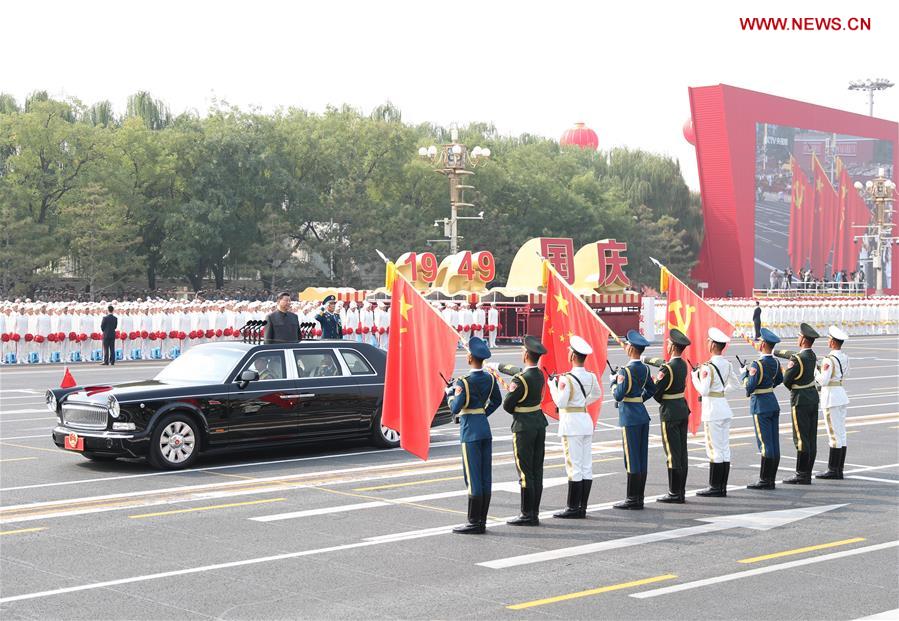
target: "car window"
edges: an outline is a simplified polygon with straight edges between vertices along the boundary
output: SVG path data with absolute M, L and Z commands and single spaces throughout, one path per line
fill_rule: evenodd
M 363 375 L 374 374 L 374 371 L 362 355 L 355 351 L 354 350 L 340 350 L 340 351 L 352 375 Z
M 326 350 L 310 351 L 294 350 L 294 354 L 296 359 L 298 378 L 331 377 L 342 375 L 342 370 L 333 352 Z
M 239 362 L 246 352 L 246 347 L 208 347 L 201 345 L 189 349 L 170 363 L 156 375 L 155 379 L 161 381 L 169 383 L 207 383 L 214 384 L 224 382 L 229 374 Z
M 282 352 L 278 351 L 265 351 L 256 353 L 242 370 L 254 370 L 259 372 L 259 381 L 284 379 L 286 377 L 285 360 Z

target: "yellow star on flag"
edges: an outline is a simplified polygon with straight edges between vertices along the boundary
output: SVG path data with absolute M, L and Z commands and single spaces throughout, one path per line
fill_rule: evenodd
M 554 295 L 557 303 L 557 310 L 561 312 L 566 315 L 568 315 L 568 305 L 569 303 L 560 292 Z
M 414 306 L 406 302 L 405 294 L 401 294 L 400 307 L 401 314 L 404 319 L 408 320 L 408 311 Z

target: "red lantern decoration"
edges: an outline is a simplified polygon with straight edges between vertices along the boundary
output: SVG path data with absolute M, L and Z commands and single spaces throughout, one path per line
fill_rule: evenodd
M 598 149 L 599 144 L 597 134 L 591 129 L 585 126 L 584 122 L 577 122 L 574 127 L 566 131 L 561 137 L 560 142 L 560 146 L 576 146 L 582 149 L 586 149 L 594 151 Z
M 683 136 L 691 145 L 695 145 L 695 131 L 692 118 L 688 118 L 685 122 L 682 128 Z

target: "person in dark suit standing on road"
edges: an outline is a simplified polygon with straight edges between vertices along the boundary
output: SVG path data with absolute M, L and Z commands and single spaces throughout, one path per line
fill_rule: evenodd
M 102 333 L 103 365 L 114 365 L 116 357 L 115 354 L 115 346 L 116 332 L 118 324 L 118 319 L 113 313 L 114 307 L 110 304 L 107 308 L 108 314 L 102 318 L 100 328 Z
M 754 337 L 757 342 L 760 338 L 761 322 L 761 310 L 760 305 L 757 300 L 755 307 L 753 311 L 753 318 L 752 318 L 754 329 Z
M 290 294 L 286 291 L 279 294 L 277 300 L 277 309 L 266 317 L 264 336 L 264 344 L 283 343 L 294 343 L 300 341 L 300 328 L 298 315 L 290 311 L 291 302 Z

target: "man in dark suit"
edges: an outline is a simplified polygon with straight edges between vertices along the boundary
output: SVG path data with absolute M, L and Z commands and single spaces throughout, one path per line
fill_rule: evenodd
M 116 331 L 118 323 L 118 319 L 113 313 L 114 307 L 110 304 L 107 309 L 108 313 L 101 321 L 100 329 L 102 333 L 103 365 L 114 365 L 116 357 L 115 354 L 115 347 Z
M 267 316 L 264 334 L 264 344 L 283 343 L 294 343 L 300 341 L 300 329 L 298 316 L 290 311 L 290 294 L 286 291 L 279 294 L 277 300 L 277 309 Z
M 753 318 L 752 318 L 754 329 L 754 337 L 757 342 L 760 338 L 761 322 L 761 310 L 760 305 L 757 300 L 755 307 L 753 311 Z

